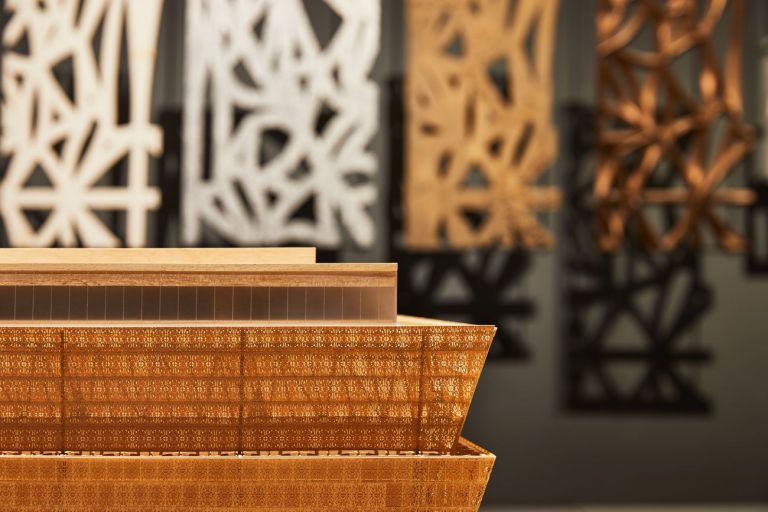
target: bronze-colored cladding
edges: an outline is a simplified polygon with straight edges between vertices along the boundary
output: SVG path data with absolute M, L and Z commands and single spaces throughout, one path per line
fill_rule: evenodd
M 540 177 L 552 163 L 557 152 L 557 138 L 552 119 L 553 90 L 552 63 L 558 0 L 410 0 L 406 2 L 408 27 L 407 70 L 405 107 L 407 116 L 407 156 L 404 191 L 406 246 L 419 249 L 484 247 L 496 245 L 533 247 L 550 246 L 554 239 L 537 218 L 540 212 L 559 207 L 561 194 L 557 187 L 539 185 Z
M 398 325 L 334 325 L 186 326 L 0 327 L 6 363 L 0 366 L 0 419 L 0 451 L 68 452 L 73 451 L 187 452 L 304 449 L 361 449 L 450 450 L 458 438 L 495 328 L 400 317 Z
M 754 201 L 752 190 L 724 185 L 729 174 L 754 147 L 755 131 L 744 121 L 741 84 L 742 29 L 744 12 L 744 0 L 708 0 L 702 10 L 696 0 L 661 2 L 653 0 L 600 0 L 596 22 L 599 63 L 598 97 L 600 113 L 598 127 L 599 160 L 594 188 L 599 212 L 601 248 L 615 251 L 622 243 L 628 224 L 635 221 L 642 244 L 650 248 L 669 250 L 688 240 L 700 241 L 702 227 L 710 226 L 722 248 L 732 251 L 743 250 L 748 242 L 730 226 L 717 210 L 720 205 L 742 206 Z M 653 225 L 648 208 L 678 204 L 681 208 L 669 227 Z M 717 26 L 724 23 L 729 8 L 730 22 L 724 59 L 720 62 L 713 35 Z M 698 81 L 690 89 L 684 82 L 693 70 L 698 74 Z M 659 186 L 658 181 L 671 180 L 671 185 Z M 692 56 L 699 61 L 686 62 L 687 56 Z
M 39 328 L 35 329 L 12 329 L 1 334 L 0 394 L 0 451 L 6 448 L 42 451 L 56 451 L 63 445 L 62 398 L 63 393 L 62 366 L 62 345 L 60 332 L 56 329 Z
M 306 453 L 290 452 L 266 454 L 199 456 L 10 455 L 0 456 L 0 493 L 3 497 L 3 506 L 10 510 L 48 511 L 54 503 L 60 512 L 131 510 L 182 510 L 186 511 L 239 510 L 427 511 L 438 510 L 474 511 L 478 509 L 495 460 L 493 455 L 462 439 L 455 453 L 423 455 L 396 452 Z

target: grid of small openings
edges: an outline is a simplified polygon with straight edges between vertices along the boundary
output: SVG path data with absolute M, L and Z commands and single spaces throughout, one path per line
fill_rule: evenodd
M 289 287 L 145 286 L 0 286 L 0 321 L 76 321 L 80 320 L 125 321 L 295 321 L 299 320 L 328 321 L 394 321 L 396 317 L 396 291 L 394 287 Z
M 317 453 L 295 451 L 262 453 L 239 457 L 229 454 L 169 457 L 156 455 L 118 456 L 91 454 L 60 456 L 1 456 L 0 486 L 3 490 L 3 504 L 9 510 L 29 510 L 30 496 L 43 505 L 57 503 L 56 510 L 64 512 L 90 510 L 291 510 L 304 512 L 322 510 L 372 510 L 405 511 L 448 510 L 469 511 L 478 509 L 495 459 L 492 455 L 465 442 L 466 446 L 460 453 L 427 455 L 385 450 Z M 33 510 L 48 510 L 42 506 Z

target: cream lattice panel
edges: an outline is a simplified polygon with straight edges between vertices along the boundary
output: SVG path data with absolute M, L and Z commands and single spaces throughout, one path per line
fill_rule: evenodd
M 552 162 L 556 153 L 556 134 L 552 121 L 552 58 L 558 0 L 408 0 L 408 74 L 406 97 L 408 120 L 408 149 L 404 204 L 407 245 L 414 248 L 436 248 L 443 245 L 460 248 L 494 245 L 548 246 L 553 238 L 537 218 L 538 211 L 556 208 L 561 196 L 556 188 L 537 184 L 541 175 Z
M 146 213 L 160 204 L 160 194 L 149 185 L 149 156 L 161 153 L 162 133 L 150 121 L 151 91 L 162 0 L 129 1 L 71 0 L 46 1 L 10 0 L 5 4 L 12 14 L 3 34 L 2 121 L 3 132 L 1 150 L 9 160 L 0 189 L 0 209 L 12 244 L 18 246 L 82 245 L 89 246 L 119 246 L 122 240 L 99 218 L 97 212 L 126 212 L 125 243 L 133 247 L 146 244 Z M 126 69 L 129 76 L 129 104 L 126 119 L 119 119 L 119 74 Z M 125 165 L 127 178 L 124 185 L 107 184 L 117 163 Z M 127 61 L 121 64 L 121 50 L 123 31 L 125 35 Z M 71 72 L 72 87 L 65 84 Z M 45 218 L 30 219 L 33 213 Z
M 689 240 L 699 242 L 705 229 L 710 227 L 723 249 L 735 251 L 745 249 L 746 240 L 730 226 L 718 208 L 723 205 L 738 206 L 752 203 L 755 194 L 748 189 L 729 186 L 727 178 L 754 146 L 755 130 L 744 121 L 740 78 L 741 46 L 744 3 L 740 0 L 708 0 L 702 8 L 696 0 L 682 0 L 661 5 L 654 0 L 601 0 L 597 16 L 597 48 L 599 56 L 599 99 L 600 119 L 598 126 L 599 159 L 594 190 L 599 209 L 601 245 L 604 250 L 615 250 L 622 245 L 628 225 L 635 224 L 641 242 L 648 248 L 670 250 Z M 727 39 L 724 57 L 720 58 L 714 35 L 718 26 L 723 26 Z M 659 224 L 651 214 L 653 207 L 674 210 L 668 223 Z
M 331 35 L 315 30 L 301 0 L 240 0 L 225 2 L 187 1 L 186 80 L 184 143 L 184 241 L 194 243 L 200 239 L 204 225 L 233 242 L 245 244 L 297 241 L 336 247 L 342 239 L 342 225 L 358 245 L 370 245 L 374 238 L 374 227 L 368 211 L 376 197 L 375 179 L 376 161 L 367 147 L 377 128 L 378 87 L 369 77 L 378 50 L 380 7 L 378 0 L 327 0 L 311 2 L 312 8 L 325 9 L 327 19 L 335 18 L 339 23 Z

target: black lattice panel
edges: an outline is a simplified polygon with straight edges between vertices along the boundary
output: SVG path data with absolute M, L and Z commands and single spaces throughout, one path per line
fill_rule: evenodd
M 631 236 L 619 252 L 608 255 L 598 249 L 592 192 L 593 160 L 593 127 L 591 115 L 587 109 L 572 107 L 565 112 L 570 128 L 565 141 L 572 159 L 566 170 L 565 182 L 566 206 L 563 217 L 562 251 L 563 279 L 562 283 L 564 406 L 573 411 L 613 411 L 659 413 L 699 413 L 708 411 L 712 405 L 701 387 L 700 371 L 713 360 L 710 353 L 700 345 L 698 326 L 712 304 L 712 289 L 703 281 L 699 253 L 689 246 L 667 253 L 650 253 L 638 249 Z

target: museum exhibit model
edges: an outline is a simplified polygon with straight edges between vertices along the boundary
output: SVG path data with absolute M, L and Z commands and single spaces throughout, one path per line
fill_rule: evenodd
M 314 249 L 264 249 L 0 249 L 0 335 L 3 355 L 0 367 L 0 490 L 4 507 L 15 510 L 217 510 L 244 509 L 319 510 L 477 510 L 496 457 L 461 437 L 462 428 L 495 328 L 396 315 L 397 264 L 316 264 Z

